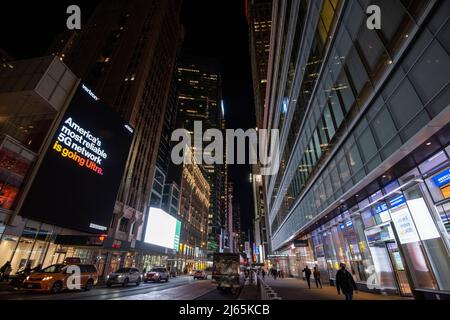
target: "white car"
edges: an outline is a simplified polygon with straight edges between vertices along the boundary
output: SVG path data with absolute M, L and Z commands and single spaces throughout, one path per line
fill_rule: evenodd
M 133 268 L 120 268 L 115 272 L 108 275 L 106 283 L 107 286 L 110 287 L 115 284 L 121 284 L 122 286 L 126 286 L 130 283 L 134 283 L 138 286 L 141 284 L 142 280 L 142 274 L 139 269 Z
M 195 270 L 192 274 L 194 280 L 197 279 L 203 279 L 203 280 L 207 279 L 207 273 L 205 271 L 199 270 Z
M 170 277 L 170 275 L 168 271 L 165 267 L 159 267 L 149 270 L 151 271 L 147 273 L 144 280 L 146 283 L 150 281 L 155 282 L 159 282 L 163 281 L 168 282 Z

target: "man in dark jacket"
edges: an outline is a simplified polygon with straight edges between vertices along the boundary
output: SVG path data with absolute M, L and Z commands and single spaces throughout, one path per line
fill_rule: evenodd
M 340 264 L 340 269 L 336 274 L 336 286 L 338 294 L 339 295 L 341 291 L 345 295 L 345 299 L 348 300 L 352 300 L 353 298 L 353 291 L 357 292 L 357 287 L 352 275 L 346 269 L 346 265 L 343 263 Z
M 307 282 L 309 289 L 311 289 L 310 280 L 311 275 L 311 271 L 308 267 L 307 265 L 303 270 L 305 277 L 305 279 Z

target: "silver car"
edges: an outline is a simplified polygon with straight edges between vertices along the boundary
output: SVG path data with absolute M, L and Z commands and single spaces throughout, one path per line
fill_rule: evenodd
M 115 272 L 110 274 L 107 278 L 106 285 L 109 287 L 113 286 L 111 285 L 119 284 L 123 286 L 127 286 L 130 283 L 134 283 L 138 286 L 141 284 L 142 280 L 142 273 L 136 268 L 120 268 Z

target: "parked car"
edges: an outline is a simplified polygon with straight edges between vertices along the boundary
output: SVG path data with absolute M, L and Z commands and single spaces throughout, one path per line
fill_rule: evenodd
M 201 270 L 196 270 L 192 273 L 194 280 L 197 279 L 203 279 L 203 280 L 207 279 L 207 275 L 206 272 L 205 272 Z
M 145 275 L 145 279 L 144 280 L 146 283 L 150 281 L 156 282 L 155 281 L 159 282 L 163 280 L 165 280 L 165 282 L 168 282 L 170 277 L 170 275 L 167 269 L 163 267 L 156 267 L 158 268 L 153 268 Z
M 136 268 L 121 268 L 107 276 L 106 286 L 110 287 L 116 284 L 119 284 L 123 286 L 127 286 L 130 283 L 134 283 L 138 286 L 141 284 L 142 280 L 142 273 Z
M 73 265 L 63 264 L 56 264 L 45 268 L 38 272 L 29 275 L 24 282 L 22 288 L 27 291 L 33 291 L 57 293 L 68 288 L 68 280 L 70 281 L 69 277 L 73 275 L 72 270 L 67 268 Z M 76 266 L 80 268 L 80 289 L 89 290 L 98 283 L 98 273 L 95 265 L 83 264 L 77 264 L 73 266 Z

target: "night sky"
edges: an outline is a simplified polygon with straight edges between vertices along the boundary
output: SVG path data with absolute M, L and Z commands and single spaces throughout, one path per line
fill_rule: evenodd
M 183 46 L 183 52 L 193 55 L 216 58 L 220 64 L 223 88 L 223 96 L 225 107 L 225 115 L 228 128 L 240 128 L 245 129 L 255 127 L 254 108 L 248 38 L 248 28 L 245 15 L 245 0 L 184 0 L 182 15 L 182 22 L 185 28 L 185 40 Z M 52 42 L 55 36 L 64 30 L 67 17 L 66 12 L 67 5 L 78 4 L 82 11 L 82 21 L 86 22 L 98 1 L 88 0 L 65 1 L 44 1 L 26 2 L 14 1 L 3 3 L 0 15 L 0 48 L 4 49 L 16 59 L 32 58 L 43 55 Z M 235 186 L 235 195 L 241 205 L 242 229 L 246 230 L 251 227 L 251 219 L 253 215 L 253 205 L 251 185 L 249 181 L 250 167 L 242 165 L 234 165 L 229 167 L 229 175 Z

